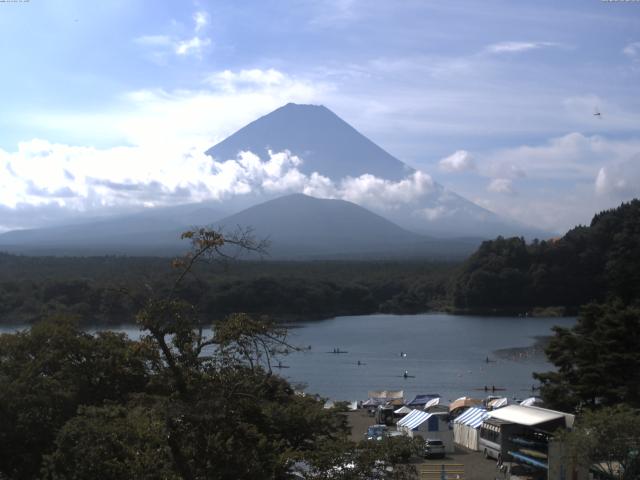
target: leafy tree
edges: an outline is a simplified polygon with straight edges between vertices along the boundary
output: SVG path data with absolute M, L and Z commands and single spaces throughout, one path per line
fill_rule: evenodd
M 0 336 L 0 432 L 0 471 L 16 479 L 32 478 L 38 470 L 42 455 L 49 451 L 59 429 L 75 414 L 80 405 L 100 405 L 106 400 L 121 402 L 131 393 L 143 391 L 150 378 L 148 364 L 154 360 L 153 353 L 143 343 L 129 341 L 123 334 L 103 332 L 94 336 L 79 330 L 77 322 L 64 318 L 56 318 L 33 326 L 30 330 L 14 334 Z
M 604 474 L 606 478 L 622 480 L 635 480 L 640 478 L 640 412 L 623 405 L 612 407 L 606 407 L 596 411 L 587 411 L 579 417 L 577 425 L 573 430 L 561 433 L 560 437 L 566 444 L 568 452 L 583 465 L 589 465 L 593 470 Z
M 620 301 L 608 304 L 591 304 L 582 309 L 576 325 L 571 328 L 555 327 L 555 334 L 546 349 L 546 355 L 556 367 L 556 371 L 533 375 L 542 382 L 541 393 L 547 404 L 560 409 L 573 410 L 581 406 L 593 407 L 623 403 L 640 408 L 640 307 L 624 306 Z

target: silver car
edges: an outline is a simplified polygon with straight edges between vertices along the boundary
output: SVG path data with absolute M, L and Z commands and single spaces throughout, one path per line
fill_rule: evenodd
M 442 441 L 437 439 L 426 439 L 424 447 L 424 458 L 445 458 L 445 447 Z

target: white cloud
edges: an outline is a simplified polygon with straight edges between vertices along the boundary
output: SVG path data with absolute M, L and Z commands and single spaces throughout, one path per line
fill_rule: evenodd
M 511 195 L 515 193 L 513 187 L 512 180 L 504 178 L 497 178 L 492 180 L 489 184 L 487 188 L 488 191 L 494 193 L 506 194 Z
M 196 33 L 200 31 L 206 27 L 208 25 L 209 21 L 209 16 L 207 12 L 203 11 L 199 11 L 194 13 L 193 17 L 195 24 L 195 31 Z
M 161 34 L 140 36 L 134 39 L 135 43 L 150 50 L 150 58 L 155 62 L 161 64 L 165 64 L 169 55 L 175 55 L 179 57 L 186 57 L 191 56 L 197 58 L 201 58 L 205 50 L 212 45 L 211 39 L 202 35 L 202 31 L 206 29 L 209 21 L 208 13 L 204 11 L 198 11 L 193 14 L 194 27 L 193 25 L 193 36 L 185 38 L 185 36 Z
M 14 212 L 27 206 L 33 209 L 51 209 L 53 205 L 59 210 L 88 213 L 145 206 L 158 206 L 209 200 L 221 200 L 249 194 L 265 198 L 275 195 L 298 192 L 324 198 L 339 198 L 381 211 L 408 205 L 433 192 L 436 187 L 430 176 L 421 172 L 416 172 L 397 182 L 381 179 L 368 174 L 332 180 L 317 172 L 307 175 L 298 170 L 304 160 L 287 152 L 269 152 L 269 160 L 263 161 L 252 152 L 241 152 L 237 158 L 217 161 L 194 148 L 184 149 L 144 146 L 101 149 L 54 144 L 38 139 L 21 143 L 15 152 L 0 151 L 0 171 L 5 172 L 0 177 L 0 229 L 30 226 L 27 220 L 17 224 Z
M 640 42 L 632 42 L 624 47 L 623 52 L 626 55 L 633 58 L 640 56 Z
M 433 193 L 436 187 L 435 183 L 429 175 L 420 171 L 416 171 L 404 179 L 397 182 L 379 178 L 369 174 L 365 174 L 355 178 L 349 177 L 342 180 L 337 195 L 341 198 L 359 204 L 382 210 L 390 210 L 402 205 L 409 204 L 426 195 Z
M 596 177 L 595 184 L 595 190 L 597 194 L 610 197 L 621 201 L 628 200 L 635 197 L 640 197 L 640 154 L 639 154 L 621 161 L 612 162 L 600 168 Z
M 483 155 L 484 172 L 487 176 L 505 178 L 517 178 L 525 176 L 535 179 L 563 180 L 585 180 L 590 181 L 594 178 L 602 164 L 612 161 L 620 161 L 640 152 L 640 139 L 632 139 L 616 140 L 598 135 L 586 135 L 577 132 L 573 132 L 560 137 L 553 138 L 545 143 L 537 145 L 526 145 L 513 148 L 504 149 Z
M 33 129 L 50 132 L 47 136 L 62 138 L 86 139 L 86 143 L 93 144 L 100 138 L 105 144 L 154 145 L 168 145 L 173 149 L 177 144 L 183 150 L 189 147 L 197 147 L 205 150 L 248 123 L 290 102 L 299 103 L 322 103 L 322 97 L 333 87 L 325 83 L 313 83 L 273 69 L 228 71 L 209 74 L 199 89 L 143 89 L 123 94 L 110 113 L 101 112 L 93 114 L 46 111 L 33 113 L 23 120 Z
M 245 89 L 259 87 L 264 88 L 289 86 L 296 80 L 275 69 L 271 68 L 269 69 L 245 69 L 235 72 L 228 70 L 217 72 L 208 76 L 207 81 L 210 85 L 217 87 L 229 92 L 234 92 Z
M 518 53 L 542 48 L 559 46 L 558 44 L 551 42 L 530 42 L 508 41 L 488 45 L 485 49 L 486 52 L 495 54 L 510 53 Z
M 201 38 L 196 36 L 188 40 L 177 41 L 174 46 L 175 53 L 180 56 L 186 56 L 190 55 L 201 56 L 203 50 L 211 44 L 210 38 Z
M 440 170 L 447 172 L 463 172 L 473 170 L 475 169 L 475 164 L 472 157 L 468 151 L 464 150 L 458 150 L 451 155 L 440 160 L 438 165 L 439 165 Z

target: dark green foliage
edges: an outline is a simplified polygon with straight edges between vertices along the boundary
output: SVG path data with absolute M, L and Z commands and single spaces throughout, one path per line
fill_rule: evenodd
M 143 343 L 131 342 L 121 334 L 107 332 L 92 336 L 81 331 L 75 322 L 59 318 L 35 326 L 28 331 L 11 335 L 0 335 L 0 446 L 0 464 L 5 473 L 16 479 L 31 478 L 39 468 L 41 455 L 49 450 L 59 428 L 75 415 L 78 407 L 82 405 L 100 405 L 106 400 L 121 402 L 131 394 L 143 391 L 149 379 L 148 363 L 153 360 L 153 356 Z
M 526 242 L 521 238 L 501 238 L 486 242 L 464 263 L 453 282 L 452 296 L 455 307 L 464 310 L 522 312 L 535 307 L 564 306 L 574 310 L 588 302 L 619 298 L 628 303 L 640 298 L 640 200 L 634 200 L 615 209 L 598 213 L 593 219 L 589 227 L 575 227 L 559 240 Z
M 345 416 L 338 410 L 324 410 L 322 401 L 295 394 L 288 382 L 271 372 L 271 358 L 295 347 L 287 343 L 287 331 L 267 319 L 236 313 L 214 324 L 212 337 L 204 337 L 202 317 L 197 308 L 182 297 L 197 301 L 202 288 L 191 289 L 183 280 L 205 254 L 219 254 L 218 247 L 229 242 L 251 250 L 255 245 L 246 237 L 229 240 L 203 230 L 191 233 L 194 251 L 174 263 L 180 271 L 174 285 L 154 292 L 144 301 L 136 317 L 144 336 L 137 342 L 112 333 L 87 334 L 78 329 L 76 322 L 60 319 L 43 321 L 24 333 L 0 335 L 0 478 L 24 479 L 43 478 L 51 480 L 104 478 L 183 479 L 187 480 L 218 479 L 290 478 L 295 465 L 303 465 L 305 478 L 324 478 L 326 471 L 342 472 L 343 458 L 350 458 L 359 476 L 337 474 L 331 478 L 414 478 L 414 471 L 405 464 L 412 450 L 398 444 L 386 450 L 356 446 L 347 440 L 348 429 Z M 64 284 L 49 291 L 52 298 L 70 298 L 69 285 Z M 377 459 L 394 470 L 381 469 Z M 361 295 L 357 289 L 348 295 Z
M 80 407 L 77 415 L 67 422 L 59 432 L 55 444 L 55 451 L 45 458 L 42 476 L 52 480 L 80 480 L 91 479 L 118 480 L 123 479 L 168 480 L 181 478 L 172 470 L 171 457 L 164 438 L 164 420 L 155 410 L 133 404 L 123 405 L 109 405 L 102 407 Z
M 565 442 L 567 453 L 583 465 L 589 465 L 593 471 L 603 474 L 605 478 L 624 480 L 637 480 L 640 476 L 640 411 L 621 405 L 613 407 L 607 407 L 594 411 L 587 411 L 577 419 L 577 423 L 573 431 L 560 432 L 560 440 Z
M 175 292 L 178 297 L 196 306 L 201 315 L 209 319 L 220 319 L 231 313 L 239 311 L 266 314 L 279 319 L 316 318 L 383 311 L 391 313 L 415 313 L 444 307 L 447 295 L 446 288 L 454 264 L 425 262 L 242 262 L 202 266 L 197 277 L 190 276 L 184 279 Z M 17 324 L 32 323 L 55 314 L 74 315 L 85 325 L 115 325 L 135 322 L 135 315 L 149 292 L 168 293 L 175 279 L 175 272 L 168 268 L 166 259 L 110 257 L 72 258 L 38 257 L 24 257 L 0 254 L 0 323 Z
M 640 408 L 640 308 L 616 302 L 612 304 L 591 304 L 582 309 L 576 325 L 570 329 L 555 327 L 555 333 L 546 350 L 547 357 L 556 367 L 556 371 L 552 372 L 535 374 L 542 384 L 541 392 L 546 402 L 553 407 L 571 411 L 584 406 L 592 407 L 622 403 Z

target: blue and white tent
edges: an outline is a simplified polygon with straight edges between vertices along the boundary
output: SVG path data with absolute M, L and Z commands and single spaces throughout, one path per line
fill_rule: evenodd
M 453 430 L 454 442 L 469 449 L 477 451 L 479 448 L 478 444 L 479 438 L 479 429 L 483 422 L 489 415 L 488 411 L 482 408 L 472 407 L 454 419 L 453 424 Z
M 420 410 L 414 409 L 397 422 L 397 427 L 408 432 L 413 430 L 417 428 L 425 422 L 428 421 L 432 414 L 425 412 Z
M 415 409 L 397 422 L 397 429 L 402 432 L 411 437 L 418 435 L 426 439 L 438 439 L 442 441 L 448 454 L 454 452 L 452 429 L 451 431 L 448 420 L 448 414 L 429 413 L 421 410 Z

